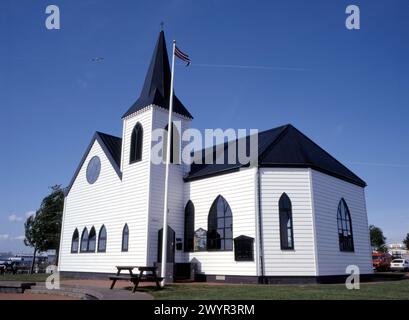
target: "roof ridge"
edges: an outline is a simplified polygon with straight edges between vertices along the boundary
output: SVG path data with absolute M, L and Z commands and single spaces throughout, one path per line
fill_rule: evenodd
M 99 135 L 103 135 L 119 139 L 123 140 L 122 139 L 121 137 L 120 137 L 105 133 L 100 131 L 96 131 L 95 133 Z

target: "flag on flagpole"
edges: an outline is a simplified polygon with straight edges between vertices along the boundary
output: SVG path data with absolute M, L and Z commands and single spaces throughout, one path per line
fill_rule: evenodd
M 174 39 L 173 44 L 172 64 L 171 71 L 171 82 L 170 87 L 169 108 L 168 123 L 167 138 L 166 154 L 165 171 L 165 178 L 164 201 L 162 241 L 161 266 L 161 276 L 163 279 L 161 283 L 162 288 L 165 285 L 167 273 L 166 274 L 167 256 L 167 235 L 168 223 L 167 225 L 169 208 L 168 207 L 169 181 L 169 169 L 171 149 L 172 144 L 171 143 L 172 136 L 171 134 L 173 125 L 172 116 L 173 111 L 174 89 L 173 91 L 174 83 L 174 77 L 175 57 L 177 57 L 188 64 L 186 66 L 190 65 L 191 61 L 188 55 L 182 52 L 176 45 L 176 41 Z
M 176 45 L 175 48 L 175 55 L 180 59 L 185 62 L 187 62 L 187 65 L 185 66 L 189 66 L 191 63 L 191 59 L 190 61 L 189 55 L 188 55 L 180 50 Z

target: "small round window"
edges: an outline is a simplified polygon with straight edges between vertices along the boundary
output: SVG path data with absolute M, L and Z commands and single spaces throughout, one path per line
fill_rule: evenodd
M 87 168 L 86 176 L 88 183 L 92 184 L 96 182 L 99 176 L 101 168 L 101 164 L 100 159 L 98 156 L 94 156 L 89 162 Z

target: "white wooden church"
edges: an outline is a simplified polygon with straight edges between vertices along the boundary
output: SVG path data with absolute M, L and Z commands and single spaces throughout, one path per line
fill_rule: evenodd
M 347 265 L 357 265 L 363 275 L 372 274 L 371 252 L 364 190 L 366 183 L 290 124 L 259 133 L 258 164 L 254 166 L 223 164 L 196 164 L 188 165 L 174 163 L 170 164 L 167 262 L 176 278 L 182 278 L 193 269 L 196 279 L 207 281 L 270 283 L 277 281 L 322 281 L 345 276 Z M 104 276 L 115 272 L 118 265 L 152 266 L 161 261 L 161 236 L 163 221 L 165 165 L 151 163 L 152 131 L 158 128 L 166 128 L 168 119 L 170 84 L 170 67 L 163 30 L 157 42 L 140 97 L 123 116 L 123 133 L 121 138 L 96 131 L 67 190 L 65 199 L 59 261 L 60 272 L 88 276 Z M 190 127 L 193 117 L 175 95 L 173 106 L 173 120 L 182 122 L 181 131 Z

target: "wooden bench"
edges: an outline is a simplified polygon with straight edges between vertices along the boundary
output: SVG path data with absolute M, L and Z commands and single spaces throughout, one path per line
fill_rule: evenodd
M 117 280 L 124 280 L 132 282 L 134 285 L 132 292 L 135 292 L 140 282 L 155 282 L 157 287 L 161 289 L 160 283 L 164 278 L 157 276 L 157 267 L 137 266 L 116 266 L 117 270 L 117 274 L 108 278 L 113 281 L 112 282 L 110 289 L 113 289 L 115 285 Z M 120 274 L 123 270 L 128 271 L 130 275 L 122 275 Z M 133 273 L 132 270 L 138 267 L 139 275 Z

